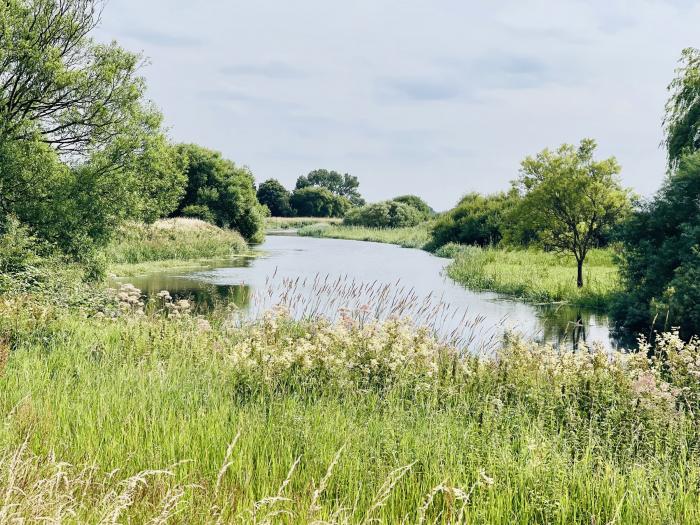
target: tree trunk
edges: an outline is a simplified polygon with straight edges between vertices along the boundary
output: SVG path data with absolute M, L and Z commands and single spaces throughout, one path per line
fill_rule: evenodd
M 583 262 L 585 262 L 581 259 L 582 260 L 577 260 L 577 284 L 578 288 L 582 288 L 583 286 Z

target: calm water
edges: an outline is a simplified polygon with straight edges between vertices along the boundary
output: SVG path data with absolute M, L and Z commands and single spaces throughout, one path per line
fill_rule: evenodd
M 504 298 L 496 294 L 469 291 L 445 277 L 443 271 L 449 261 L 421 251 L 386 244 L 290 236 L 268 236 L 266 242 L 258 248 L 263 256 L 223 261 L 195 271 L 157 274 L 124 279 L 152 295 L 164 289 L 179 297 L 191 297 L 204 309 L 215 302 L 231 301 L 245 311 L 261 310 L 282 302 L 299 315 L 325 314 L 335 316 L 339 308 L 346 307 L 362 315 L 384 317 L 393 314 L 408 315 L 421 324 L 429 324 L 442 335 L 458 338 L 472 348 L 489 347 L 509 329 L 538 340 L 571 346 L 580 341 L 599 342 L 609 348 L 618 346 L 611 334 L 607 317 L 584 309 L 559 306 L 535 306 Z

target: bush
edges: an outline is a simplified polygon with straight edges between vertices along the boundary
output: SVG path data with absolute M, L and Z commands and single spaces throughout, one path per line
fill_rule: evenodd
M 414 208 L 422 215 L 425 220 L 435 215 L 435 212 L 424 200 L 417 196 L 413 195 L 405 195 L 394 198 L 393 201 L 398 202 L 409 205 Z
M 295 190 L 292 194 L 290 201 L 291 205 L 297 216 L 316 217 L 343 217 L 351 205 L 349 201 L 343 197 L 335 195 L 332 192 L 325 188 L 313 186 L 308 186 Z
M 397 228 L 415 226 L 424 220 L 423 215 L 414 207 L 400 202 L 392 201 L 384 201 L 349 210 L 344 219 L 344 224 L 351 226 L 361 226 L 375 228 Z
M 433 227 L 431 234 L 432 240 L 431 244 L 434 249 L 451 242 L 460 244 L 485 246 L 498 244 L 503 239 L 505 214 L 514 201 L 514 197 L 502 193 L 486 196 L 474 193 L 465 196 L 456 207 L 438 218 Z
M 216 222 L 215 216 L 208 206 L 202 205 L 190 205 L 183 208 L 181 212 L 181 215 L 186 218 L 198 219 L 212 224 Z

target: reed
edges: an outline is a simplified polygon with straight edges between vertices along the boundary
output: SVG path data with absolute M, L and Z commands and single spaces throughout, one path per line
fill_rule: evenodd
M 244 239 L 236 231 L 223 229 L 197 219 L 178 218 L 158 221 L 152 225 L 146 225 L 135 223 L 128 223 L 120 228 L 111 244 L 106 248 L 106 258 L 111 265 L 149 263 L 156 261 L 182 261 L 213 258 L 223 258 L 247 252 L 248 247 Z
M 395 244 L 408 248 L 424 249 L 430 241 L 430 223 L 426 222 L 413 227 L 397 228 L 373 228 L 337 225 L 325 226 L 313 225 L 300 229 L 298 234 L 304 236 L 345 239 Z

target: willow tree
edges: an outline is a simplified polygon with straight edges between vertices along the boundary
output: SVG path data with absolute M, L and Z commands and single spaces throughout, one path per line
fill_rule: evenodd
M 700 150 L 700 49 L 687 48 L 682 51 L 679 66 L 676 71 L 676 75 L 668 87 L 670 95 L 666 105 L 666 112 L 664 120 L 664 130 L 665 134 L 664 143 L 667 149 L 668 166 L 671 171 L 675 171 L 678 167 L 683 156 Z
M 510 217 L 512 221 L 511 228 L 534 232 L 536 241 L 546 248 L 573 255 L 577 263 L 577 287 L 584 286 L 583 269 L 586 256 L 604 234 L 627 214 L 630 208 L 629 192 L 623 189 L 619 180 L 620 167 L 614 157 L 603 160 L 595 160 L 593 156 L 597 143 L 591 139 L 583 139 L 578 147 L 565 143 L 555 151 L 545 149 L 534 157 L 528 157 L 521 163 L 520 178 L 513 184 L 521 196 Z
M 161 116 L 144 97 L 145 81 L 138 73 L 144 62 L 140 56 L 124 50 L 115 43 L 104 45 L 96 42 L 89 36 L 100 22 L 102 3 L 97 0 L 3 0 L 0 4 L 0 159 L 0 214 L 14 214 L 38 228 L 55 226 L 58 219 L 66 219 L 64 232 L 72 227 L 83 228 L 75 237 L 97 238 L 104 235 L 110 224 L 124 216 L 154 217 L 153 208 L 164 207 L 156 215 L 173 209 L 184 184 L 184 176 L 175 161 L 177 157 L 161 132 Z M 87 208 L 76 209 L 76 202 L 90 204 Z M 162 195 L 174 197 L 163 203 Z

